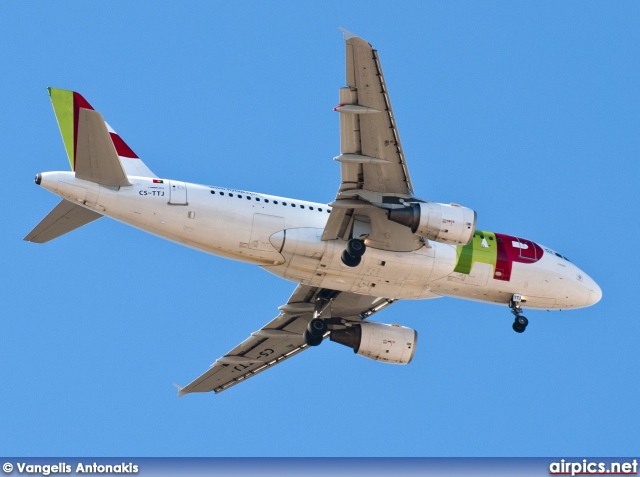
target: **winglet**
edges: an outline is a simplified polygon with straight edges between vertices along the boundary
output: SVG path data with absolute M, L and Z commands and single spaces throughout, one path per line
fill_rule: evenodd
M 340 28 L 338 29 L 342 31 L 345 42 L 346 41 L 352 38 L 359 38 L 358 36 L 341 27 L 337 27 Z
M 178 397 L 180 398 L 184 396 L 187 393 L 183 391 L 184 388 L 175 383 L 173 383 L 173 387 L 174 385 L 178 390 Z

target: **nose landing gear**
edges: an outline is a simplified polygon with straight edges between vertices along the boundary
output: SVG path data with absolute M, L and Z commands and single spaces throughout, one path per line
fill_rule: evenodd
M 523 302 L 521 295 L 517 294 L 513 294 L 511 299 L 509 303 L 509 307 L 511 308 L 512 312 L 515 316 L 515 320 L 512 326 L 513 330 L 518 333 L 524 332 L 528 324 L 528 319 L 524 316 L 522 316 L 523 311 L 520 305 L 521 302 Z

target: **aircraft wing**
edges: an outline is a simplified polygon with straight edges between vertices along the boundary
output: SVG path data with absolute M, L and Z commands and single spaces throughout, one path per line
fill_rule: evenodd
M 308 348 L 303 336 L 309 322 L 318 311 L 332 327 L 340 327 L 346 321 L 361 321 L 395 301 L 393 300 L 302 285 L 298 285 L 286 305 L 279 307 L 281 314 L 212 364 L 211 368 L 185 387 L 179 387 L 178 397 L 189 393 L 213 391 L 219 393 L 261 372 L 274 366 Z
M 340 113 L 340 156 L 333 159 L 341 163 L 341 184 L 335 201 L 331 203 L 332 209 L 322 240 L 330 240 L 340 238 L 347 239 L 360 234 L 354 232 L 354 221 L 369 223 L 368 242 L 377 248 L 399 251 L 415 250 L 422 245 L 408 228 L 388 221 L 386 215 L 388 209 L 403 206 L 401 201 L 413 199 L 413 189 L 377 51 L 366 41 L 343 30 L 346 43 L 346 87 L 340 89 L 340 104 L 334 109 Z

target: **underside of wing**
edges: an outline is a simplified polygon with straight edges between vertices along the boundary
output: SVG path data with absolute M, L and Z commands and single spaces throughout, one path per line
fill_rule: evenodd
M 279 363 L 310 347 L 305 341 L 304 334 L 310 321 L 316 316 L 320 316 L 334 328 L 345 327 L 345 323 L 361 321 L 392 303 L 394 300 L 331 290 L 303 285 L 299 285 L 286 304 L 280 307 L 280 313 L 277 317 L 226 354 L 214 362 L 210 369 L 185 387 L 178 387 L 180 396 L 195 392 L 221 392 Z
M 102 217 L 100 214 L 64 199 L 23 239 L 26 241 L 37 243 L 45 243 Z
M 340 89 L 340 105 L 334 109 L 340 113 L 341 155 L 336 158 L 342 165 L 342 186 L 340 190 L 362 189 L 388 196 L 409 197 L 413 196 L 413 190 L 377 51 L 363 39 L 346 34 L 346 87 Z
M 335 201 L 329 205 L 333 207 L 322 240 L 358 238 L 358 231 L 365 230 L 367 245 L 386 250 L 405 251 L 415 250 L 424 244 L 407 228 L 387 220 L 387 210 L 397 207 L 403 207 L 404 199 L 413 199 L 413 190 L 377 51 L 367 42 L 343 30 L 346 42 L 346 87 L 340 89 L 340 104 L 334 109 L 340 113 L 340 132 L 341 154 L 334 159 L 341 163 L 341 184 Z

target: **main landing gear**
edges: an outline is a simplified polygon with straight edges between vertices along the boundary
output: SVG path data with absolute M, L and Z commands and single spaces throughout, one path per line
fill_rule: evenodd
M 310 320 L 306 329 L 303 334 L 305 343 L 309 346 L 317 346 L 321 344 L 325 336 L 329 330 L 329 324 L 332 320 L 330 307 L 334 300 L 341 293 L 338 291 L 325 289 L 320 291 L 314 300 L 314 306 L 313 319 Z M 328 310 L 330 310 L 325 314 L 325 318 L 320 317 Z
M 341 256 L 342 263 L 350 267 L 355 267 L 359 265 L 361 261 L 361 258 L 364 254 L 366 250 L 366 246 L 363 240 L 357 239 L 350 239 L 347 243 L 347 247 L 343 252 Z
M 307 345 L 312 346 L 317 346 L 321 344 L 323 340 L 324 334 L 328 331 L 328 327 L 326 322 L 322 319 L 318 318 L 313 318 L 309 323 L 307 329 L 304 333 L 304 339 Z
M 524 332 L 528 324 L 528 319 L 524 316 L 522 316 L 523 311 L 520 305 L 521 302 L 523 302 L 521 295 L 514 293 L 509 303 L 509 307 L 511 308 L 512 312 L 515 316 L 515 320 L 512 326 L 513 330 L 519 333 Z

